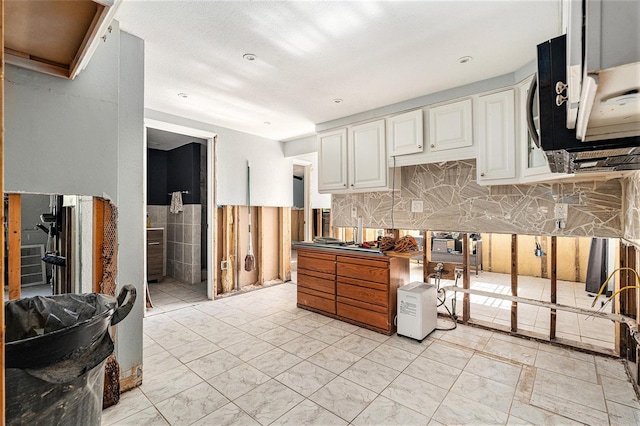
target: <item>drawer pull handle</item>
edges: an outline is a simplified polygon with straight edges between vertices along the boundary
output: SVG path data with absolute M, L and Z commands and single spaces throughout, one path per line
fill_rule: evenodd
M 149 242 L 148 245 L 158 245 L 161 243 L 159 242 Z

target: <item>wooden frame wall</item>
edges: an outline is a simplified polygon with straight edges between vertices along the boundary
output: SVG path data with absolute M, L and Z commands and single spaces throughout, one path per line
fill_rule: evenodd
M 4 195 L 4 75 L 5 71 L 4 60 L 4 49 L 0 49 L 0 192 Z M 5 339 L 5 326 L 4 309 L 0 309 L 0 406 L 0 426 L 5 426 L 5 359 L 4 355 Z M 4 16 L 5 0 L 0 0 L 0 45 L 4 47 Z M 4 274 L 4 262 L 0 260 L 0 297 L 4 302 Z M 0 232 L 0 259 L 4 259 L 4 255 L 5 239 L 4 232 Z M 4 208 L 0 213 L 0 217 L 4 224 Z

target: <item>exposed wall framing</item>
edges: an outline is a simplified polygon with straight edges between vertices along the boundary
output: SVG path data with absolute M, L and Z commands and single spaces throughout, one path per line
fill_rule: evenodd
M 246 271 L 244 265 L 248 250 L 248 208 L 244 206 L 223 206 L 218 209 L 216 224 L 216 234 L 217 254 L 214 266 L 216 271 L 214 283 L 215 296 L 221 296 L 245 289 L 251 286 L 269 284 L 288 281 L 291 279 L 290 257 L 291 243 L 291 209 L 274 207 L 251 207 L 251 234 L 255 264 L 255 270 Z
M 4 60 L 4 51 L 0 48 L 0 190 L 4 195 L 4 75 L 5 71 Z M 5 326 L 4 309 L 0 309 L 0 407 L 0 413 L 5 413 L 5 357 L 4 353 L 5 339 Z M 4 20 L 5 0 L 0 0 L 0 45 L 4 47 Z M 0 298 L 4 301 L 5 271 L 4 262 L 0 262 Z M 4 259 L 5 249 L 5 239 L 4 232 L 0 232 L 0 259 Z M 0 415 L 0 426 L 4 426 L 5 422 L 5 415 Z M 0 217 L 4 224 L 4 209 L 0 209 Z
M 116 292 L 117 264 L 117 207 L 108 201 L 94 197 L 93 208 L 93 286 L 94 292 L 107 294 L 115 296 Z

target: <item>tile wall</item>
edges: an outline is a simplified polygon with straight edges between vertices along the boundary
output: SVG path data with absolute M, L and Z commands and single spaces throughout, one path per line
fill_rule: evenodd
M 169 212 L 169 206 L 148 206 L 147 210 L 151 221 L 151 227 L 161 227 L 165 229 L 166 249 L 166 275 L 177 279 L 185 283 L 192 284 L 201 283 L 201 204 L 187 204 L 181 213 L 175 214 Z
M 342 195 L 333 195 L 332 200 L 332 216 L 333 226 L 356 226 L 356 219 L 352 219 L 351 212 L 352 206 L 356 207 L 365 227 L 383 229 L 391 228 L 527 234 L 532 235 L 592 236 L 617 238 L 623 236 L 623 187 L 621 178 L 604 181 L 586 181 L 570 183 L 480 186 L 475 180 L 476 172 L 475 160 L 462 161 L 402 167 L 401 172 L 401 185 L 394 195 L 389 191 Z M 556 202 L 568 203 L 568 218 L 564 229 L 556 230 L 554 208 Z M 411 200 L 423 200 L 423 213 L 411 213 Z M 636 179 L 635 184 L 636 197 L 640 190 Z M 636 216 L 640 202 L 635 199 Z M 391 210 L 392 200 L 395 207 L 392 215 Z
M 640 172 L 635 172 L 625 179 L 625 214 L 625 229 L 624 236 L 627 240 L 635 242 L 636 244 L 640 246 Z

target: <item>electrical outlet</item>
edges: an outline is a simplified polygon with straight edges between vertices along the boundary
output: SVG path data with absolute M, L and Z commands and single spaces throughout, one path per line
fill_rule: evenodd
M 357 208 L 358 207 L 352 206 L 351 211 L 351 217 L 355 219 L 358 215 Z
M 227 270 L 228 268 L 228 261 L 224 260 L 222 260 L 220 266 L 221 270 Z
M 414 213 L 422 213 L 423 211 L 423 201 L 421 200 L 412 200 L 411 205 L 411 212 Z
M 555 219 L 557 220 L 561 220 L 566 221 L 568 217 L 568 204 L 564 203 L 556 203 L 555 206 Z

